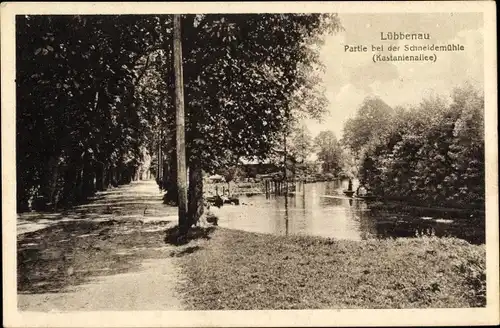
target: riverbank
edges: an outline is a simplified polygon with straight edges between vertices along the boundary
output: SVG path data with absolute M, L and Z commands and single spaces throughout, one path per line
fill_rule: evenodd
M 187 309 L 196 310 L 318 309 L 347 308 L 454 308 L 485 306 L 485 246 L 471 245 L 459 239 L 443 238 L 432 238 L 356 241 L 347 241 L 310 237 L 284 237 L 217 228 L 208 239 L 197 240 L 177 249 L 181 267 L 186 279 L 179 287 L 184 293 Z
M 485 214 L 484 206 L 482 209 L 476 208 L 459 208 L 437 207 L 409 204 L 403 201 L 394 201 L 381 199 L 376 201 L 372 201 L 370 204 L 371 211 L 398 211 L 407 214 L 421 216 L 436 216 L 447 217 L 451 216 L 456 219 L 467 220 L 474 220 L 483 221 L 483 226 Z

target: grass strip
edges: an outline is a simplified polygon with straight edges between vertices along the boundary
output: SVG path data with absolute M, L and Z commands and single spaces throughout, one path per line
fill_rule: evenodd
M 190 310 L 209 310 L 310 309 L 355 308 L 371 309 L 392 308 L 456 308 L 485 306 L 485 245 L 472 245 L 460 239 L 448 238 L 422 238 L 350 241 L 298 236 L 287 237 L 253 233 L 218 228 L 210 234 L 210 239 L 193 240 L 177 249 L 177 255 L 187 279 L 180 287 Z

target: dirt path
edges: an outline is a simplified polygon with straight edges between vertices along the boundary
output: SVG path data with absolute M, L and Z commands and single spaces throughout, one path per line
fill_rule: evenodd
M 177 286 L 183 277 L 174 254 L 175 246 L 167 245 L 164 240 L 166 229 L 175 225 L 177 220 L 176 209 L 162 204 L 161 195 L 154 181 L 141 181 L 100 193 L 88 204 L 76 207 L 64 213 L 32 213 L 21 215 L 18 220 L 18 306 L 20 310 L 35 311 L 122 310 L 183 310 L 182 298 L 177 291 Z

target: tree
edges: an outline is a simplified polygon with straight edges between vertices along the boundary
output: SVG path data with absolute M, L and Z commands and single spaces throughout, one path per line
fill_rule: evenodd
M 289 126 L 298 112 L 306 110 L 313 114 L 325 110 L 320 106 L 314 108 L 306 104 L 320 104 L 315 100 L 320 94 L 306 92 L 315 85 L 305 83 L 319 68 L 317 49 L 312 46 L 321 34 L 339 26 L 336 15 L 322 15 L 280 14 L 276 15 L 186 15 L 183 19 L 183 33 L 185 73 L 184 77 L 187 112 L 187 149 L 190 178 L 190 199 L 197 204 L 193 209 L 202 205 L 202 188 L 201 169 L 208 172 L 235 165 L 241 157 L 256 157 L 263 160 L 276 153 L 277 145 L 285 140 Z M 196 222 L 197 217 L 192 217 L 192 222 Z
M 381 140 L 385 139 L 391 128 L 391 122 L 393 113 L 393 109 L 378 97 L 367 97 L 358 109 L 355 117 L 348 120 L 345 125 L 342 143 L 348 146 L 354 155 L 358 158 L 362 158 L 364 153 L 371 146 L 376 144 Z
M 237 166 L 235 165 L 221 170 L 221 174 L 224 178 L 228 185 L 228 193 L 230 189 L 230 182 L 231 182 L 235 180 L 241 175 L 243 174 L 242 170 Z
M 310 132 L 306 126 L 303 124 L 294 129 L 291 135 L 291 139 L 289 143 L 289 155 L 295 159 L 299 163 L 304 163 L 311 154 L 313 150 L 313 140 Z
M 29 209 L 28 204 L 31 199 L 41 199 L 38 207 L 64 205 L 82 201 L 97 190 L 129 181 L 142 161 L 145 130 L 149 128 L 149 122 L 141 117 L 142 112 L 138 110 L 135 89 L 145 65 L 142 60 L 162 42 L 160 33 L 149 33 L 146 28 L 155 26 L 159 32 L 163 21 L 153 16 L 41 16 L 18 16 L 16 21 L 17 83 L 17 123 L 18 205 L 19 211 Z
M 26 207 L 30 199 L 42 197 L 45 203 L 72 204 L 83 200 L 98 190 L 131 181 L 144 160 L 145 152 L 155 155 L 160 144 L 164 157 L 161 161 L 165 172 L 163 186 L 172 186 L 168 179 L 176 172 L 172 143 L 175 138 L 173 114 L 172 17 L 168 15 L 74 16 L 18 16 L 16 32 L 18 67 L 17 78 L 18 132 L 18 208 Z M 340 24 L 336 15 L 321 14 L 213 15 L 182 15 L 184 77 L 186 112 L 186 140 L 189 171 L 189 205 L 192 224 L 196 221 L 202 207 L 202 170 L 209 172 L 236 164 L 241 157 L 254 157 L 264 160 L 274 154 L 289 132 L 289 128 L 301 115 L 320 116 L 326 103 L 318 83 L 321 70 L 317 45 L 323 33 L 339 29 Z
M 341 156 L 340 154 L 341 162 L 341 175 L 344 177 L 351 179 L 357 178 L 359 175 L 359 170 L 360 164 L 356 159 L 356 158 L 352 152 L 347 148 L 341 148 Z
M 478 90 L 468 84 L 453 91 L 451 105 L 443 97 L 434 97 L 424 100 L 418 105 L 407 109 L 397 108 L 391 121 L 393 125 L 384 138 L 375 141 L 366 149 L 360 170 L 362 182 L 368 184 L 376 194 L 390 198 L 399 199 L 429 206 L 473 208 L 479 209 L 484 208 L 484 129 L 483 125 L 484 99 Z
M 340 174 L 342 166 L 341 159 L 342 151 L 339 143 L 333 131 L 322 131 L 315 137 L 314 141 L 315 145 L 318 150 L 317 154 L 319 160 L 323 162 L 323 171 L 326 173 L 331 173 L 336 175 Z
M 471 85 L 467 83 L 464 87 L 456 89 L 453 94 L 453 102 L 451 106 L 451 110 L 458 113 L 458 118 L 455 122 L 452 134 L 452 141 L 447 154 L 453 164 L 451 171 L 444 181 L 453 186 L 454 194 L 447 194 L 449 200 L 459 202 L 461 206 L 472 205 L 484 209 L 485 203 L 485 178 L 484 125 L 484 95 Z

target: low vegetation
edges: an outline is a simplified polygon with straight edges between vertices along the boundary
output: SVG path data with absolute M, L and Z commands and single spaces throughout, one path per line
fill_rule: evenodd
M 214 310 L 231 309 L 236 310 L 279 309 L 377 308 L 453 308 L 485 306 L 485 246 L 471 245 L 460 239 L 443 238 L 395 239 L 358 241 L 342 241 L 303 236 L 285 237 L 236 231 L 219 228 L 211 234 L 211 238 L 192 241 L 184 247 L 189 248 L 189 253 L 180 248 L 181 262 L 187 278 L 181 287 L 187 298 L 188 307 L 194 310 Z

